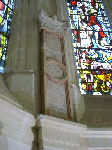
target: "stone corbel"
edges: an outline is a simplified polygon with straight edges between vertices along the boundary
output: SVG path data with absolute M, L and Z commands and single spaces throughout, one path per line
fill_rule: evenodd
M 64 35 L 65 35 L 65 33 L 69 28 L 70 30 L 70 26 L 69 21 L 63 22 L 59 21 L 57 18 L 57 16 L 49 17 L 47 13 L 43 10 L 41 10 L 39 16 L 39 25 L 40 31 L 43 29 L 47 29 L 59 34 Z

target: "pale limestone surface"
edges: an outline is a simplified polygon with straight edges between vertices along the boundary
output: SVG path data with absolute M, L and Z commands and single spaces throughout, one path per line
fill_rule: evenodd
M 21 109 L 15 106 L 9 102 L 4 100 L 3 98 L 0 98 L 0 150 L 31 150 L 32 148 L 32 143 L 34 139 L 34 136 L 31 129 L 35 124 L 35 120 L 33 116 L 30 114 L 21 110 Z
M 88 145 L 87 136 L 87 129 L 85 125 L 83 125 L 69 121 L 65 121 L 65 120 L 52 117 L 45 115 L 40 115 L 39 117 L 38 115 L 36 122 L 36 126 L 38 130 L 38 137 L 39 145 L 38 149 L 41 150 L 87 150 Z
M 18 103 L 19 104 L 23 107 L 23 109 L 35 115 L 36 114 L 39 112 L 40 112 L 40 107 L 39 103 L 40 101 L 39 96 L 36 89 L 38 88 L 39 90 L 39 75 L 37 74 L 33 71 L 30 71 L 26 72 L 20 72 L 12 73 L 8 75 L 7 75 L 6 79 L 8 87 L 13 95 L 15 96 L 16 100 Z M 38 106 L 36 100 L 36 99 L 38 95 Z
M 40 33 L 40 26 L 41 22 L 39 19 L 39 14 L 42 9 L 48 16 L 44 23 L 48 23 L 46 27 L 51 30 L 55 32 L 56 31 L 64 35 L 65 43 L 65 51 L 67 63 L 68 77 L 69 82 L 71 86 L 70 93 L 71 97 L 74 107 L 74 118 L 78 121 L 82 118 L 84 113 L 86 109 L 90 105 L 85 105 L 84 97 L 80 95 L 76 70 L 74 63 L 73 48 L 72 43 L 72 39 L 70 25 L 67 29 L 65 23 L 65 33 L 62 30 L 63 21 L 67 22 L 68 21 L 66 1 L 64 0 L 31 0 L 33 1 L 25 0 L 16 0 L 15 9 L 12 21 L 11 33 L 10 37 L 7 57 L 6 64 L 6 70 L 5 81 L 3 78 L 5 77 L 0 77 L 0 150 L 34 150 L 34 148 L 32 142 L 39 144 L 41 150 L 43 149 L 48 150 L 87 150 L 87 146 L 89 150 L 112 150 L 112 133 L 111 129 L 107 131 L 98 129 L 97 130 L 93 129 L 87 130 L 86 126 L 71 122 L 55 118 L 42 115 L 38 116 L 36 121 L 35 121 L 34 116 L 27 112 L 30 112 L 36 116 L 40 113 L 41 103 L 41 99 L 40 86 Z M 111 0 L 103 0 L 109 15 L 109 19 L 111 20 Z M 35 138 L 32 132 L 32 126 L 33 128 L 36 122 L 36 127 L 39 131 L 39 133 L 35 131 L 36 133 Z M 51 25 L 48 19 L 49 18 L 55 19 L 53 20 L 54 26 Z M 56 24 L 59 20 L 62 24 Z M 95 106 L 94 112 L 96 110 L 97 106 L 93 105 Z M 52 53 L 51 55 L 53 56 L 56 54 Z M 39 150 L 36 146 L 35 150 Z M 53 47 L 56 45 L 49 45 Z
M 38 17 L 38 0 L 29 1 L 27 0 L 26 1 L 22 0 L 16 0 L 15 3 L 15 7 L 13 17 L 12 19 L 10 39 L 8 45 L 8 49 L 6 65 L 6 80 L 8 87 L 13 94 L 16 98 L 18 103 L 23 106 L 23 109 L 33 114 L 33 115 L 37 115 L 40 111 L 40 57 L 39 52 L 40 54 L 39 43 L 39 38 Z
M 88 136 L 88 146 L 89 146 L 88 150 L 112 150 L 112 128 L 90 128 L 90 130 L 89 128 L 87 132 Z

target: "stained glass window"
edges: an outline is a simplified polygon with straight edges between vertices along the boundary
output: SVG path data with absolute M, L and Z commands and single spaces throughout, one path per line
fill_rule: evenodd
M 77 70 L 79 81 L 80 90 L 82 94 L 101 95 L 112 95 L 112 48 L 111 50 L 112 42 L 112 33 L 110 27 L 109 21 L 103 6 L 102 0 L 67 0 L 68 10 L 71 27 L 72 33 L 74 52 L 77 69 Z
M 10 29 L 12 14 L 14 7 L 14 0 L 0 0 L 0 73 L 4 73 L 4 68 L 6 55 L 8 43 L 9 37 Z

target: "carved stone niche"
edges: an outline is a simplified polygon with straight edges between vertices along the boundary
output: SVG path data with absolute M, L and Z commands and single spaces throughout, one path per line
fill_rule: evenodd
M 66 60 L 64 44 L 64 35 L 65 27 L 63 23 L 56 20 L 45 15 L 45 12 L 43 15 L 41 12 L 40 19 L 40 25 L 41 45 L 41 77 L 42 81 L 41 84 L 42 104 L 42 113 L 48 115 L 52 115 L 52 116 L 61 118 L 69 120 L 73 120 L 73 113 L 71 101 L 70 97 L 69 84 L 67 77 L 67 73 Z

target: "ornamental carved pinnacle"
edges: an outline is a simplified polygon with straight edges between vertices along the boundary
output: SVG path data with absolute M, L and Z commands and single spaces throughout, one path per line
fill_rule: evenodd
M 48 16 L 48 14 L 43 10 L 41 10 L 39 16 L 39 26 L 40 30 L 44 29 L 48 29 L 59 34 L 64 35 L 66 31 L 70 28 L 70 26 L 69 22 L 62 22 L 57 19 L 57 16 L 51 16 L 53 17 Z

